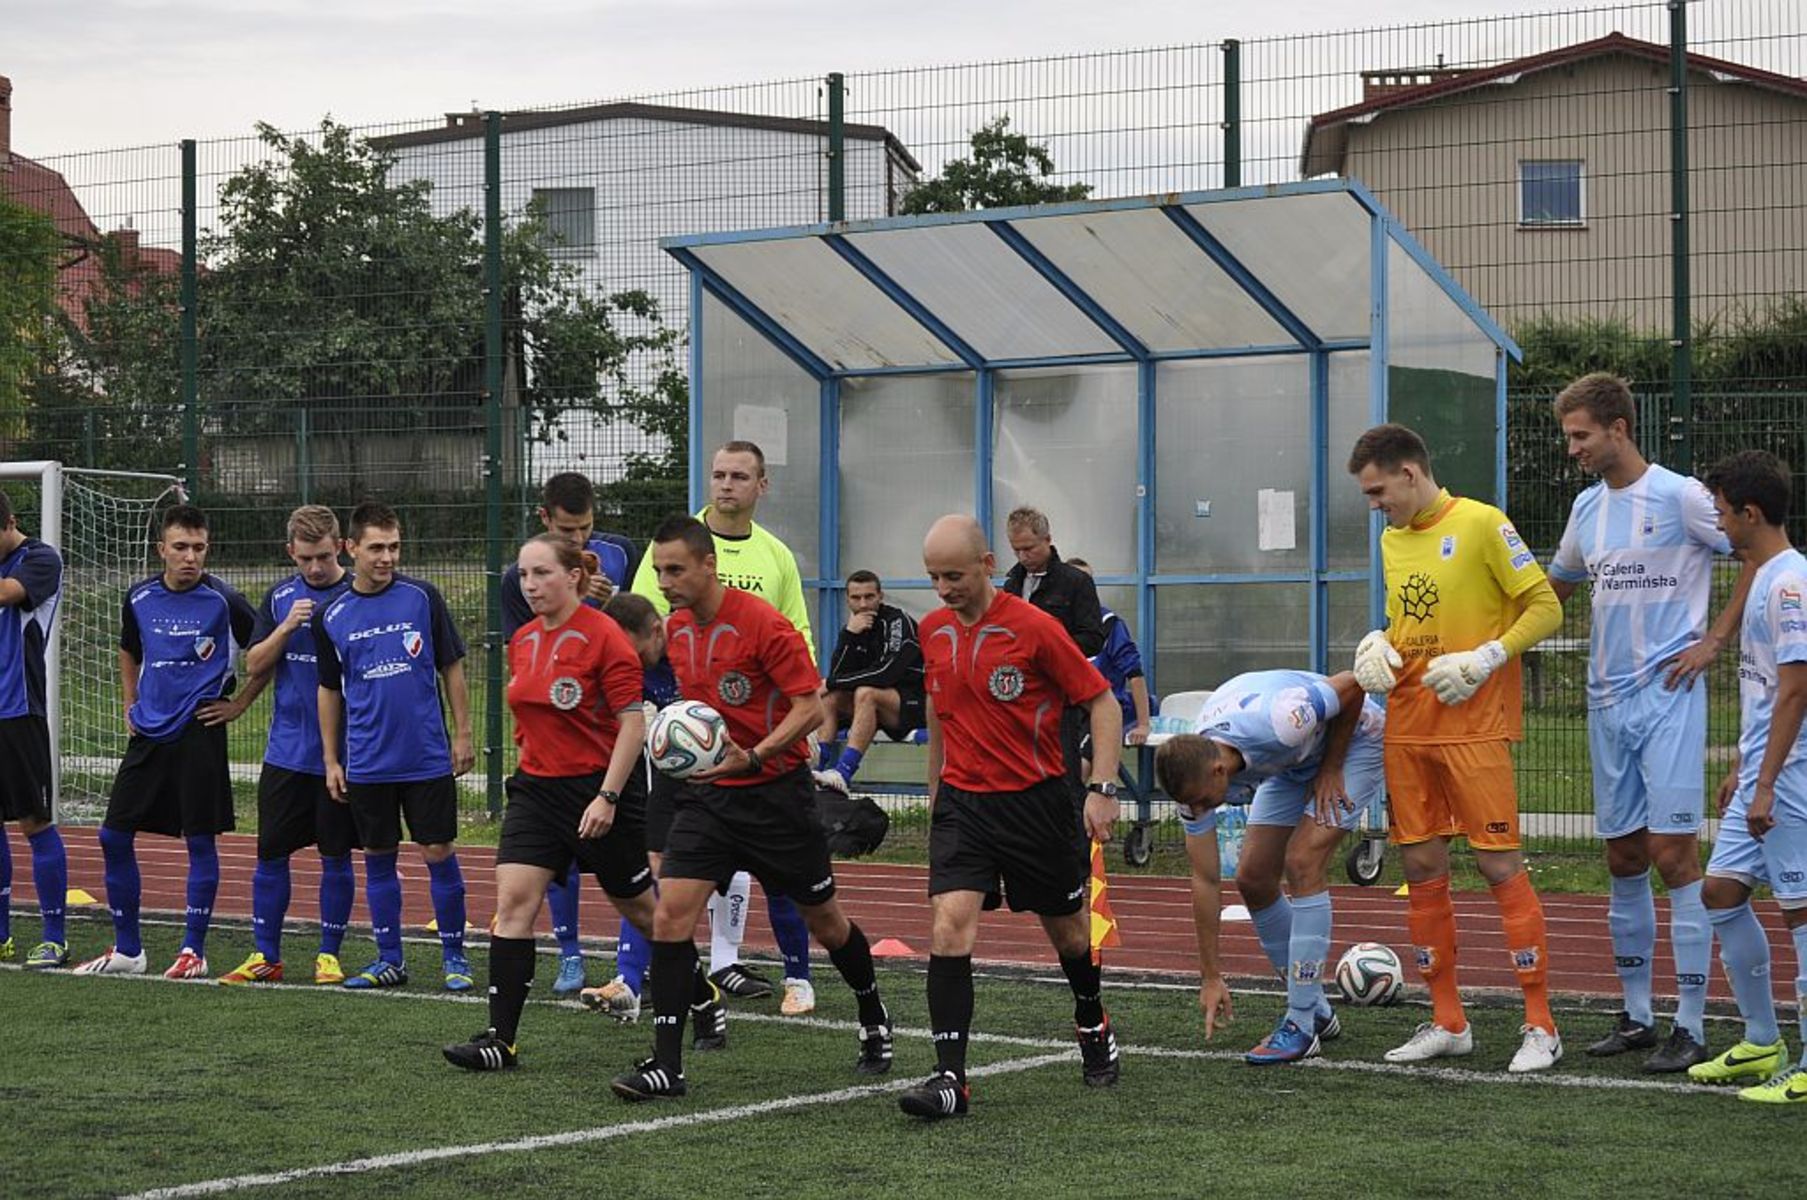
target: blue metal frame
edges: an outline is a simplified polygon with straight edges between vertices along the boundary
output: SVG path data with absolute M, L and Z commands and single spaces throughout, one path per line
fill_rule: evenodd
M 683 250 L 674 249 L 669 252 L 702 280 L 706 290 L 762 334 L 777 348 L 814 379 L 819 381 L 834 374 L 836 369 L 809 348 L 693 254 Z M 691 333 L 694 340 L 699 340 L 700 323 Z
M 1312 669 L 1321 674 L 1329 674 L 1329 596 L 1325 573 L 1328 569 L 1329 438 L 1329 356 L 1320 351 L 1312 354 L 1310 361 L 1310 414 L 1311 466 L 1310 502 L 1308 506 L 1310 568 L 1312 577 L 1309 612 Z
M 1219 359 L 1281 356 L 1308 353 L 1307 347 L 1294 343 L 1184 350 L 1148 351 L 1145 361 L 1178 362 Z M 1000 370 L 1097 365 L 1125 365 L 1144 360 L 1125 352 L 1099 352 L 1079 355 L 992 359 L 986 363 L 990 368 Z M 853 378 L 958 373 L 974 369 L 964 363 L 951 362 L 919 365 L 893 365 L 874 367 L 837 368 L 833 373 L 839 378 Z M 1341 339 L 1322 343 L 1315 349 L 1333 353 L 1366 350 L 1369 346 L 1367 339 Z
M 1147 684 L 1152 696 L 1159 697 L 1154 639 L 1156 598 L 1152 580 L 1156 571 L 1155 518 L 1156 468 L 1155 440 L 1157 424 L 1157 366 L 1152 362 L 1145 361 L 1138 366 L 1137 561 L 1137 639 Z
M 818 576 L 836 582 L 842 573 L 839 549 L 840 499 L 839 468 L 840 414 L 840 379 L 831 378 L 821 381 L 819 389 L 820 419 L 819 455 L 819 477 Z M 836 592 L 833 586 L 817 588 L 817 640 L 818 666 L 824 668 L 832 659 L 835 640 L 841 625 L 834 603 Z
M 699 512 L 703 504 L 704 487 L 702 457 L 703 443 L 704 353 L 702 331 L 704 327 L 704 296 L 703 275 L 693 271 L 690 275 L 689 300 L 690 334 L 688 348 L 689 381 L 688 394 L 688 512 Z
M 1006 221 L 987 222 L 989 229 L 1032 268 L 1053 286 L 1127 354 L 1136 361 L 1146 361 L 1150 355 L 1149 349 L 1101 305 L 1035 246 L 1022 232 Z
M 975 432 L 974 515 L 989 540 L 991 535 L 993 502 L 991 479 L 993 452 L 993 434 L 995 378 L 993 371 L 982 369 L 976 373 Z
M 1496 348 L 1496 488 L 1495 505 L 1503 510 L 1507 509 L 1508 466 L 1507 455 L 1507 382 L 1508 372 L 1505 348 Z
M 1389 419 L 1389 361 L 1388 250 L 1390 239 L 1383 213 L 1375 210 L 1370 220 L 1370 304 L 1369 327 L 1370 361 L 1370 426 L 1381 424 Z M 1386 587 L 1380 547 L 1380 535 L 1384 528 L 1384 519 L 1377 513 L 1370 513 L 1369 595 L 1370 628 L 1382 628 L 1386 619 Z
M 1161 211 L 1207 255 L 1242 290 L 1306 349 L 1317 350 L 1324 342 L 1225 246 L 1186 209 L 1176 204 L 1161 205 Z
M 970 369 L 977 369 L 986 364 L 984 357 L 961 336 L 841 235 L 829 234 L 818 239 L 921 325 Z

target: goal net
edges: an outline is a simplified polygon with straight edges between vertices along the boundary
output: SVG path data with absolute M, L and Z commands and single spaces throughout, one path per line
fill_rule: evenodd
M 21 529 L 56 547 L 65 559 L 61 598 L 46 654 L 46 698 L 57 778 L 56 811 L 59 819 L 98 819 L 126 742 L 117 653 L 120 613 L 126 590 L 154 571 L 155 520 L 160 507 L 183 496 L 180 480 L 174 475 L 70 468 L 54 462 L 0 462 L 0 476 L 14 502 Z

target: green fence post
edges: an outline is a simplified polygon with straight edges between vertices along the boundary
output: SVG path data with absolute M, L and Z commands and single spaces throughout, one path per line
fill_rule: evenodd
M 190 497 L 198 493 L 200 460 L 198 406 L 198 330 L 197 297 L 198 284 L 197 185 L 197 152 L 194 138 L 181 141 L 182 205 L 182 254 L 180 268 L 180 384 L 182 413 L 183 475 Z
M 1223 81 L 1224 187 L 1229 188 L 1241 186 L 1241 125 L 1240 102 L 1241 73 L 1240 68 L 1240 42 L 1236 39 L 1227 39 L 1222 43 L 1223 65 Z
M 501 636 L 500 581 L 503 569 L 503 445 L 502 410 L 505 358 L 503 315 L 501 168 L 501 112 L 485 112 L 484 189 L 485 394 L 484 398 L 486 445 L 484 463 L 486 485 L 485 646 L 486 650 L 484 752 L 488 810 L 493 818 L 500 815 L 503 802 L 503 752 L 504 654 Z
M 832 223 L 846 220 L 845 205 L 845 90 L 843 73 L 835 72 L 827 75 L 828 133 L 827 169 L 828 173 L 828 208 L 827 219 Z
M 1669 0 L 1670 40 L 1670 120 L 1672 215 L 1672 387 L 1670 415 L 1671 468 L 1685 474 L 1692 471 L 1692 360 L 1687 129 L 1687 63 L 1686 0 Z
M 306 405 L 296 408 L 296 477 L 300 503 L 304 505 L 311 504 L 311 432 L 309 411 Z

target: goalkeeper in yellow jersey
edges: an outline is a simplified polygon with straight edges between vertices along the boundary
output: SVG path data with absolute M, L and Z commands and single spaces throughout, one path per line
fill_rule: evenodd
M 1388 522 L 1381 539 L 1389 627 L 1366 635 L 1356 653 L 1355 676 L 1369 694 L 1389 696 L 1385 740 L 1391 840 L 1399 846 L 1409 886 L 1409 924 L 1419 967 L 1433 998 L 1433 1019 L 1384 1057 L 1395 1063 L 1471 1054 L 1474 1043 L 1457 987 L 1455 914 L 1449 891 L 1449 840 L 1464 835 L 1499 905 L 1509 954 L 1526 999 L 1523 1041 L 1508 1067 L 1512 1072 L 1544 1071 L 1560 1060 L 1563 1051 L 1547 999 L 1548 946 L 1544 916 L 1523 862 L 1510 741 L 1523 739 L 1519 656 L 1559 627 L 1562 610 L 1542 569 L 1505 514 L 1488 504 L 1453 496 L 1436 483 L 1424 441 L 1412 429 L 1390 423 L 1367 430 L 1356 442 L 1348 466 L 1369 502 Z

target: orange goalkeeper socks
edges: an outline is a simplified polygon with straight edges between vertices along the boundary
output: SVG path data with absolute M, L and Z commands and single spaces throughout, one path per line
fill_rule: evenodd
M 1548 941 L 1544 913 L 1527 873 L 1521 872 L 1506 881 L 1492 885 L 1491 889 L 1499 906 L 1508 951 L 1525 997 L 1525 1023 L 1552 1033 L 1556 1031 L 1548 995 Z
M 1456 973 L 1456 932 L 1453 905 L 1449 892 L 1449 878 L 1445 875 L 1431 880 L 1410 883 L 1408 894 L 1408 926 L 1416 947 L 1418 967 L 1431 992 L 1434 1023 L 1452 1033 L 1461 1033 L 1468 1025 L 1460 997 Z

